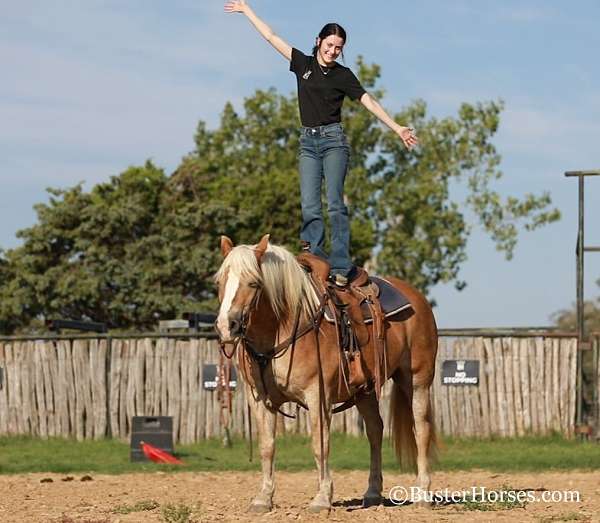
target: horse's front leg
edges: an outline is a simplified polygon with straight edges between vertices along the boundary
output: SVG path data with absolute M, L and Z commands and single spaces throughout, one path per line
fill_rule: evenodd
M 274 481 L 274 461 L 275 445 L 276 423 L 276 414 L 268 410 L 262 401 L 255 401 L 253 393 L 250 387 L 246 384 L 246 394 L 252 411 L 257 422 L 257 427 L 261 460 L 261 466 L 263 475 L 261 488 L 259 492 L 252 501 L 248 512 L 261 513 L 269 512 L 273 505 L 272 501 L 275 488 Z
M 329 511 L 331 508 L 333 493 L 333 484 L 328 463 L 330 439 L 331 406 L 325 398 L 321 399 L 317 388 L 312 394 L 307 395 L 307 401 L 311 426 L 311 434 L 313 453 L 316 463 L 319 476 L 319 489 L 317 494 L 310 503 L 309 508 L 311 512 Z
M 382 498 L 381 494 L 383 486 L 382 471 L 382 450 L 383 422 L 380 413 L 378 400 L 374 391 L 366 395 L 357 395 L 356 400 L 356 405 L 359 412 L 364 420 L 367 434 L 370 446 L 370 470 L 368 488 L 363 497 L 363 506 L 368 507 L 381 504 Z

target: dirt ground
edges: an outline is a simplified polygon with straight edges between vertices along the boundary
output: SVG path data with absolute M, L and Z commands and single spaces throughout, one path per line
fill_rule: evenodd
M 298 473 L 278 472 L 276 478 L 275 508 L 271 513 L 262 516 L 247 514 L 246 509 L 261 480 L 258 473 L 167 473 L 112 475 L 94 475 L 85 482 L 79 474 L 66 481 L 67 475 L 51 474 L 32 474 L 0 477 L 0 522 L 107 523 L 152 522 L 165 521 L 160 510 L 167 504 L 183 504 L 194 511 L 189 521 L 408 521 L 414 522 L 437 521 L 535 521 L 539 522 L 562 521 L 600 521 L 600 472 L 505 473 L 499 474 L 481 471 L 437 473 L 433 476 L 432 491 L 440 491 L 448 487 L 452 492 L 479 486 L 498 491 L 507 486 L 515 490 L 525 489 L 533 495 L 540 496 L 549 491 L 579 491 L 580 502 L 528 502 L 525 506 L 493 511 L 469 510 L 464 504 L 447 504 L 425 509 L 416 505 L 393 505 L 389 499 L 390 489 L 396 485 L 410 487 L 413 477 L 389 474 L 384 479 L 385 505 L 365 509 L 360 507 L 360 498 L 366 487 L 368 473 L 363 471 L 334 473 L 334 509 L 328 514 L 311 514 L 306 509 L 316 489 L 316 474 L 307 472 Z M 154 501 L 160 505 L 152 510 L 118 513 L 123 506 L 132 508 L 136 503 Z

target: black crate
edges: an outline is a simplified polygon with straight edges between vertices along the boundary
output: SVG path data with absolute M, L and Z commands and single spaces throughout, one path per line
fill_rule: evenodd
M 173 417 L 169 416 L 159 416 L 155 417 L 143 416 L 134 416 L 132 419 L 132 427 L 130 449 L 131 462 L 148 461 L 148 459 L 143 452 L 140 443 L 141 441 L 148 443 L 162 450 L 170 453 L 174 453 L 173 440 Z

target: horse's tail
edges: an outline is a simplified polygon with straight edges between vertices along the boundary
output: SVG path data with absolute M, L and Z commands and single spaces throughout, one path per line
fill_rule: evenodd
M 417 447 L 414 428 L 415 423 L 411 399 L 398 382 L 394 381 L 391 395 L 390 410 L 390 420 L 391 440 L 399 464 L 402 470 L 416 472 L 417 456 Z M 437 455 L 437 441 L 435 428 L 433 420 L 431 401 L 429 401 L 427 407 L 425 419 L 429 427 L 429 436 L 427 453 L 429 463 L 435 462 Z

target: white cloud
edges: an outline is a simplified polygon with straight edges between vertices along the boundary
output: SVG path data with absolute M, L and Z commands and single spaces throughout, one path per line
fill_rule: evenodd
M 20 60 L 24 60 L 34 65 L 13 75 L 14 90 L 1 89 L 0 102 L 4 122 L 0 127 L 0 141 L 13 146 L 17 150 L 44 147 L 52 154 L 53 149 L 68 157 L 73 154 L 120 155 L 129 153 L 160 154 L 166 150 L 180 149 L 180 155 L 188 153 L 180 147 L 190 146 L 197 119 L 209 117 L 213 125 L 226 100 L 240 96 L 224 82 L 217 82 L 213 85 L 172 82 L 170 78 L 157 78 L 139 73 L 115 70 L 108 72 L 91 64 L 22 47 L 15 50 Z
M 247 38 L 252 30 L 244 17 L 224 14 L 220 5 L 216 4 L 209 10 L 206 3 L 199 1 L 195 7 L 189 2 L 178 2 L 160 12 L 160 7 L 140 2 L 140 8 L 135 10 L 135 4 L 107 4 L 103 2 L 85 2 L 59 6 L 41 3 L 38 9 L 8 14 L 7 33 L 12 43 L 25 41 L 48 51 L 54 51 L 68 57 L 75 57 L 107 68 L 112 71 L 120 69 L 139 71 L 159 76 L 213 72 L 227 73 L 228 77 L 245 76 L 258 69 L 269 69 L 269 61 L 264 62 L 267 50 L 259 38 Z M 239 61 L 241 49 L 245 58 Z
M 508 102 L 502 116 L 499 142 L 507 153 L 524 153 L 541 157 L 548 161 L 555 161 L 566 169 L 578 163 L 597 162 L 597 141 L 600 134 L 600 122 L 591 114 L 584 114 L 570 103 L 551 106 L 547 105 L 540 106 L 534 97 L 528 97 L 512 103 Z M 587 105 L 582 98 L 583 106 Z
M 517 22 L 523 22 L 527 23 L 532 22 L 540 23 L 555 20 L 560 16 L 557 10 L 547 5 L 526 5 L 518 4 L 509 6 L 503 5 L 498 5 L 497 14 L 498 18 L 502 20 Z
M 526 4 L 518 1 L 497 3 L 488 1 L 486 2 L 473 2 L 469 0 L 462 0 L 448 3 L 447 8 L 449 12 L 467 16 L 474 20 L 486 20 L 516 22 L 540 22 L 554 20 L 561 16 L 559 11 L 545 2 L 537 2 L 529 0 Z
M 495 141 L 503 157 L 520 156 L 526 155 L 529 160 L 536 159 L 545 162 L 554 162 L 559 166 L 573 165 L 578 162 L 588 166 L 598 163 L 597 144 L 600 133 L 600 122 L 596 116 L 600 107 L 600 95 L 591 90 L 581 90 L 578 94 L 577 102 L 570 98 L 572 93 L 562 98 L 552 91 L 534 92 L 506 92 L 501 97 L 499 91 L 495 93 L 484 84 L 475 84 L 472 89 L 458 90 L 450 88 L 441 90 L 436 87 L 423 89 L 423 96 L 435 116 L 455 115 L 460 105 L 465 102 L 471 103 L 503 100 L 505 106 L 500 116 L 500 125 Z
M 208 10 L 205 3 L 179 2 L 177 8 L 187 8 L 197 20 L 178 20 L 181 31 L 171 31 L 175 23 L 159 19 L 160 14 L 141 7 L 139 12 L 97 2 L 63 4 L 39 3 L 12 7 L 1 24 L 7 28 L 0 40 L 0 59 L 5 73 L 0 88 L 0 147 L 13 159 L 12 164 L 28 165 L 26 176 L 43 180 L 48 174 L 47 170 L 38 170 L 28 163 L 30 157 L 44 158 L 46 162 L 103 166 L 108 158 L 129 163 L 139 163 L 149 156 L 154 156 L 159 164 L 173 168 L 182 156 L 193 148 L 192 138 L 198 120 L 202 119 L 215 126 L 226 100 L 240 105 L 242 98 L 237 79 L 245 75 L 269 74 L 269 66 L 280 65 L 275 55 L 273 62 L 260 63 L 262 54 L 253 55 L 253 45 L 262 44 L 261 51 L 270 51 L 256 38 L 242 47 L 243 36 L 239 30 L 228 32 L 226 45 L 221 45 L 226 28 L 239 28 L 242 17 L 228 17 L 219 10 Z M 71 183 L 70 170 L 60 168 L 56 174 L 64 182 Z M 241 62 L 232 49 L 244 48 L 249 57 Z M 6 154 L 4 164 L 0 169 L 0 177 L 10 177 Z

